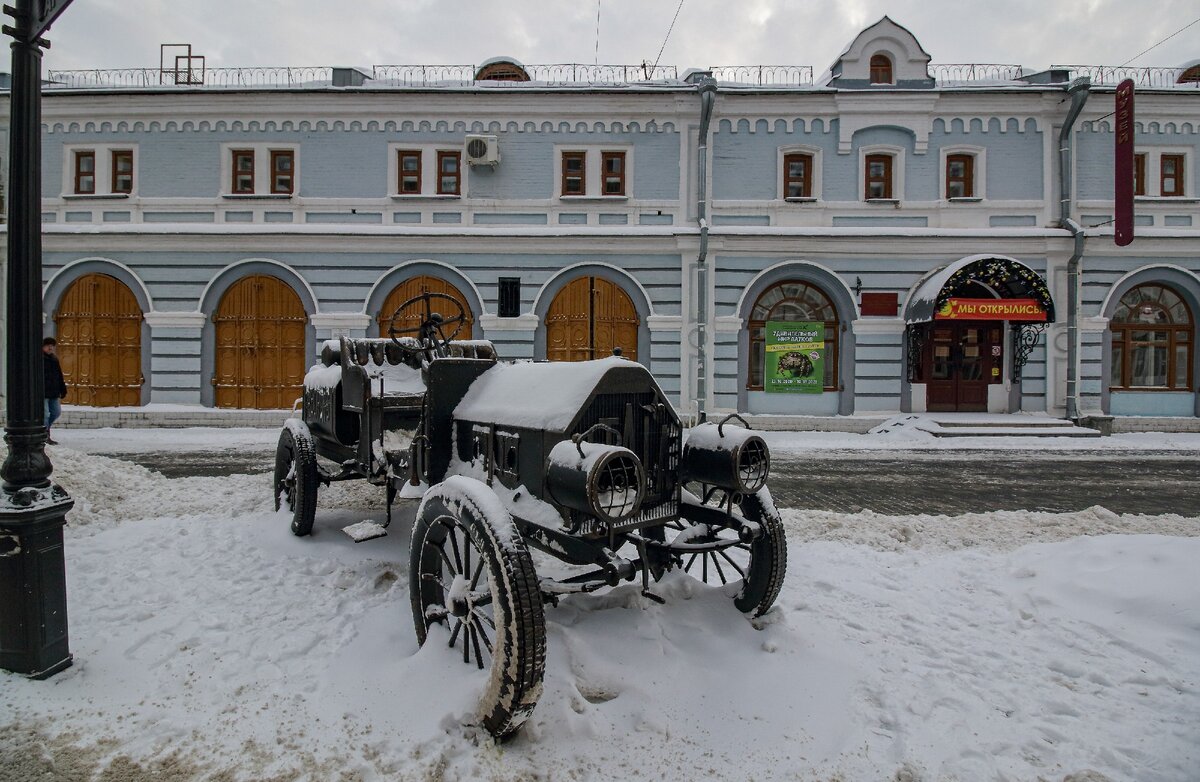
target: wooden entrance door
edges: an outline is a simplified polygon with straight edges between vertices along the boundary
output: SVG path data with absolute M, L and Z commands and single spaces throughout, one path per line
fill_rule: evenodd
M 254 275 L 238 281 L 223 296 L 214 317 L 216 338 L 215 406 L 228 408 L 289 409 L 301 394 L 306 365 L 305 352 L 306 313 L 299 297 L 287 284 L 272 276 Z
M 141 366 L 141 328 L 143 314 L 131 290 L 116 278 L 102 274 L 88 274 L 75 281 L 65 293 L 54 316 L 58 353 L 69 390 L 65 401 L 71 404 L 98 406 L 140 406 L 143 381 Z
M 554 361 L 580 361 L 611 356 L 615 347 L 621 347 L 623 356 L 637 361 L 638 332 L 640 321 L 631 299 L 619 286 L 602 278 L 589 276 L 578 278 L 567 285 L 556 295 L 550 306 L 546 319 L 547 359 Z
M 987 412 L 988 385 L 1000 382 L 1003 363 L 1002 337 L 1004 329 L 1000 323 L 968 321 L 958 322 L 934 321 L 924 353 L 923 376 L 926 380 L 927 410 L 934 412 Z
M 474 317 L 466 299 L 454 285 L 440 278 L 427 275 L 418 275 L 403 282 L 393 289 L 384 302 L 376 319 L 380 329 L 379 333 L 381 337 L 388 337 L 392 317 L 398 307 L 406 301 L 425 292 L 445 294 L 451 296 L 462 306 L 466 319 L 455 339 L 464 340 L 472 338 Z M 415 336 L 415 330 L 420 326 L 424 311 L 423 306 L 414 306 L 404 318 L 396 323 L 397 329 L 413 329 L 411 336 Z M 457 312 L 448 302 L 433 300 L 430 305 L 445 318 L 456 316 Z

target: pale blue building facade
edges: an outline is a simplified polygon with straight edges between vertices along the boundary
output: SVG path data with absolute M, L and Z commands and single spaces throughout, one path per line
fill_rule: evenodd
M 292 87 L 48 85 L 44 93 L 43 202 L 46 331 L 56 333 L 71 286 L 96 274 L 127 287 L 141 314 L 136 343 L 125 344 L 122 362 L 137 353 L 138 402 L 214 406 L 223 403 L 219 311 L 242 280 L 269 277 L 291 290 L 303 311 L 303 363 L 312 363 L 328 337 L 379 335 L 379 314 L 392 291 L 420 277 L 450 284 L 470 314 L 474 337 L 491 339 L 506 359 L 560 359 L 619 347 L 652 370 L 683 413 L 713 415 L 737 411 L 777 425 L 862 429 L 891 414 L 940 410 L 1187 419 L 1200 416 L 1200 349 L 1195 320 L 1200 317 L 1200 85 L 1186 80 L 1138 87 L 1136 241 L 1123 248 L 1113 243 L 1113 82 L 1098 72 L 1067 132 L 1071 148 L 1064 172 L 1058 150 L 1075 76 L 1065 69 L 1033 74 L 1012 66 L 934 66 L 912 33 L 886 17 L 862 32 L 822 78 L 781 83 L 723 68 L 674 74 L 671 78 L 593 82 L 450 80 L 414 84 L 382 74 L 334 72 L 331 81 Z M 763 380 L 766 321 L 825 321 L 825 385 L 819 393 L 774 393 Z M 952 299 L 1036 300 L 1046 320 L 948 321 L 937 314 Z M 572 317 L 589 325 L 585 344 L 560 345 Z M 1064 215 L 1083 232 L 1081 257 Z M 1070 313 L 1068 289 L 1078 284 L 1079 307 Z

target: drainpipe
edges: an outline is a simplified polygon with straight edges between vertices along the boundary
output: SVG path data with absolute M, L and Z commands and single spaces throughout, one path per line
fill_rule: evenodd
M 702 422 L 706 419 L 707 379 L 707 336 L 708 332 L 707 259 L 709 227 L 707 217 L 707 161 L 709 126 L 717 90 L 717 82 L 710 76 L 704 76 L 696 83 L 701 103 L 701 113 L 698 134 L 697 209 L 697 217 L 700 234 L 696 281 L 696 299 L 697 335 L 698 341 L 696 374 L 697 422 Z
M 1081 264 L 1084 249 L 1085 231 L 1071 218 L 1071 197 L 1072 187 L 1071 170 L 1072 148 L 1071 137 L 1073 126 L 1089 96 L 1090 82 L 1089 77 L 1081 77 L 1072 81 L 1066 91 L 1072 101 L 1059 134 L 1060 209 L 1059 225 L 1069 231 L 1074 241 L 1073 252 L 1067 264 L 1068 282 L 1068 343 L 1066 413 L 1069 420 L 1075 421 L 1079 419 L 1078 368 L 1079 338 L 1079 291 Z

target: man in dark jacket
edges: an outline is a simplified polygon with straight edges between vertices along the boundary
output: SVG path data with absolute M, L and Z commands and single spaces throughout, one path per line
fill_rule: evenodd
M 58 445 L 50 436 L 50 428 L 54 421 L 58 419 L 61 414 L 61 399 L 66 396 L 68 390 L 59 360 L 55 353 L 56 341 L 53 337 L 47 337 L 43 340 L 44 370 L 45 421 L 47 432 L 47 444 Z

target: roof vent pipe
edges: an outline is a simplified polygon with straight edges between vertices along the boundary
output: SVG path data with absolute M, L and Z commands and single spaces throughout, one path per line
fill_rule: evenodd
M 1079 325 L 1080 320 L 1079 301 L 1079 287 L 1085 232 L 1071 217 L 1071 195 L 1073 186 L 1071 174 L 1072 140 L 1073 126 L 1089 96 L 1090 78 L 1081 77 L 1072 81 L 1067 89 L 1071 104 L 1059 133 L 1060 225 L 1071 233 L 1074 241 L 1073 252 L 1067 264 L 1068 306 L 1068 323 L 1066 416 L 1069 420 L 1076 421 L 1080 418 L 1078 385 Z
M 697 88 L 701 103 L 701 113 L 698 134 L 697 195 L 697 218 L 700 233 L 696 280 L 696 308 L 695 315 L 697 327 L 696 392 L 696 423 L 704 422 L 706 416 L 707 386 L 707 336 L 708 309 L 707 256 L 709 227 L 707 217 L 708 190 L 707 185 L 707 161 L 709 128 L 717 90 L 717 82 L 708 74 L 697 79 Z

